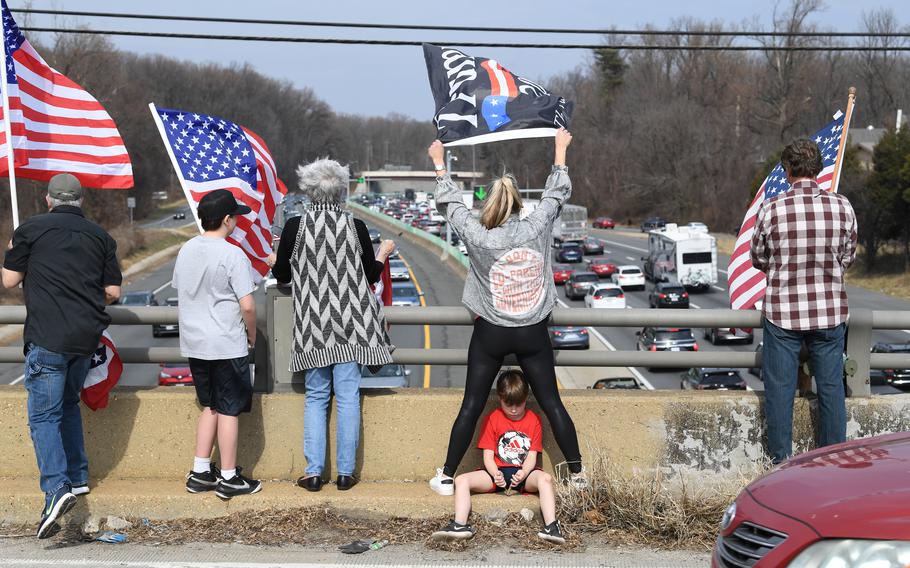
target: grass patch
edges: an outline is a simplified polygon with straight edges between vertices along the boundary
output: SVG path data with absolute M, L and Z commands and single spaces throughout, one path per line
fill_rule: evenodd
M 138 230 L 139 236 L 134 237 L 138 242 L 134 244 L 126 255 L 121 257 L 121 269 L 125 270 L 136 263 L 156 253 L 175 245 L 182 244 L 199 233 L 194 228 L 186 230 L 168 229 Z M 118 248 L 121 242 L 118 238 Z

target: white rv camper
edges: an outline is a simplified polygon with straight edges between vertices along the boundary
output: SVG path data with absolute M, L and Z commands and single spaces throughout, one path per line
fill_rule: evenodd
M 668 223 L 663 229 L 649 231 L 648 244 L 648 256 L 643 258 L 645 276 L 654 281 L 662 281 L 677 282 L 687 287 L 705 289 L 717 283 L 717 256 L 716 239 L 711 235 L 702 231 L 677 226 L 673 223 Z

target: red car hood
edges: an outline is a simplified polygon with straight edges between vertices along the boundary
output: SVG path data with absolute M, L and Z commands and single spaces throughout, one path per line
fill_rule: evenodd
M 780 513 L 799 519 L 810 525 L 824 538 L 846 538 L 910 540 L 910 433 L 905 432 L 857 440 L 824 448 L 798 456 L 752 483 L 747 489 L 757 502 Z

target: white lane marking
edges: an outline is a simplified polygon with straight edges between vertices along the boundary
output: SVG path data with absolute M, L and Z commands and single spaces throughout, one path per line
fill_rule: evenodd
M 723 274 L 726 275 L 729 273 L 726 270 L 718 269 L 717 270 L 718 272 Z
M 604 242 L 612 245 L 617 246 L 624 248 L 647 253 L 649 250 L 642 248 L 633 246 L 613 241 L 608 240 L 604 240 Z
M 716 290 L 723 292 L 727 291 L 725 290 L 727 289 L 714 285 L 711 286 L 711 287 Z
M 625 256 L 626 259 L 631 261 L 635 261 L 636 259 L 636 258 L 629 256 Z
M 646 390 L 655 390 L 654 386 L 636 369 L 632 367 L 627 367 L 628 370 L 645 386 Z M 618 351 L 599 331 L 592 327 L 588 327 L 589 333 L 593 334 L 600 341 L 611 351 Z M 569 307 L 562 299 L 557 298 L 558 303 L 563 307 Z M 630 309 L 627 305 L 627 309 Z
M 697 309 L 701 309 L 702 308 L 698 305 L 690 301 L 690 307 Z
M 910 334 L 910 330 L 904 329 L 906 330 L 901 330 L 904 332 L 908 334 Z
M 19 378 L 14 379 L 11 383 L 8 384 L 12 385 L 15 385 L 22 381 L 25 377 L 25 374 L 23 374 L 18 377 Z
M 170 286 L 171 286 L 172 280 L 169 280 L 163 285 L 153 291 L 153 295 L 157 294 L 164 289 Z

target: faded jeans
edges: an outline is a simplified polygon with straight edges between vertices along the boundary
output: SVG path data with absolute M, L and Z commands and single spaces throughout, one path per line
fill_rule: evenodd
M 844 323 L 834 328 L 804 331 L 786 330 L 765 320 L 762 353 L 763 375 L 765 390 L 765 412 L 767 427 L 768 447 L 773 463 L 777 464 L 792 456 L 792 430 L 793 406 L 797 382 L 800 349 L 804 340 L 809 352 L 809 364 L 818 389 L 819 431 L 818 447 L 844 442 L 846 438 L 846 418 L 843 359 L 845 328 Z
M 79 404 L 81 389 L 90 367 L 91 357 L 56 353 L 31 343 L 28 348 L 25 363 L 25 385 L 28 395 L 27 407 L 30 431 L 39 470 L 41 490 L 47 494 L 55 492 L 66 485 L 83 484 L 88 482 L 88 462 L 84 447 L 83 428 Z
M 359 363 L 348 362 L 307 370 L 305 377 L 304 456 L 307 464 L 305 472 L 306 476 L 321 475 L 325 465 L 328 410 L 331 394 L 334 387 L 337 421 L 336 425 L 337 475 L 353 475 L 356 463 L 356 457 L 359 441 L 361 417 L 360 402 L 360 390 L 361 376 Z

